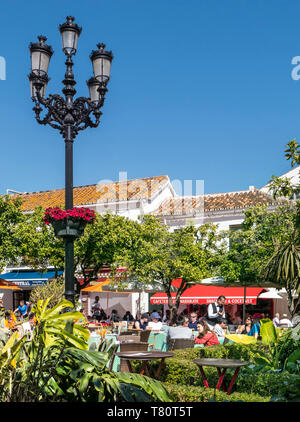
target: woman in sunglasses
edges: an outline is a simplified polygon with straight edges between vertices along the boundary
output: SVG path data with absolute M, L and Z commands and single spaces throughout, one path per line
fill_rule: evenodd
M 250 316 L 248 316 L 245 320 L 245 324 L 239 325 L 236 331 L 237 335 L 238 334 L 250 335 L 250 332 L 252 328 L 253 324 L 252 320 Z

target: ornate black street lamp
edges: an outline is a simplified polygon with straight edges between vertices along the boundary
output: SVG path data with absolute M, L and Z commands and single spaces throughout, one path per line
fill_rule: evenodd
M 34 110 L 37 122 L 43 125 L 49 125 L 53 128 L 59 130 L 65 140 L 65 210 L 73 208 L 73 142 L 79 131 L 83 130 L 89 127 L 93 128 L 98 127 L 102 113 L 100 110 L 103 105 L 108 83 L 110 78 L 110 70 L 113 57 L 112 52 L 105 50 L 105 44 L 97 44 L 98 49 L 93 51 L 90 56 L 93 67 L 94 77 L 88 80 L 89 98 L 81 97 L 74 99 L 76 92 L 74 87 L 76 83 L 72 69 L 73 65 L 72 56 L 76 55 L 78 39 L 82 30 L 74 21 L 74 17 L 68 16 L 65 23 L 58 27 L 62 37 L 63 51 L 67 57 L 65 78 L 63 82 L 64 86 L 62 90 L 63 96 L 55 94 L 45 98 L 46 87 L 49 81 L 48 68 L 53 51 L 51 47 L 46 44 L 47 38 L 39 35 L 37 43 L 31 43 L 29 47 L 31 56 L 31 72 L 28 76 L 30 82 L 32 99 L 35 103 Z M 69 300 L 74 304 L 74 241 L 79 235 L 67 230 L 64 236 L 65 246 L 65 298 Z M 40 117 L 43 110 L 47 111 L 45 117 Z

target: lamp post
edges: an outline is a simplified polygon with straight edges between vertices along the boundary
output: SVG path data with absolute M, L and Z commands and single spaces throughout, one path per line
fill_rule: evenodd
M 46 88 L 49 81 L 48 72 L 49 63 L 53 53 L 52 47 L 46 44 L 47 38 L 43 36 L 38 36 L 38 41 L 30 44 L 29 48 L 31 56 L 31 72 L 28 76 L 30 83 L 32 100 L 35 104 L 33 109 L 38 124 L 48 125 L 55 129 L 59 130 L 65 142 L 65 209 L 71 209 L 73 205 L 73 142 L 79 131 L 84 130 L 89 127 L 96 128 L 99 124 L 102 113 L 100 110 L 103 106 L 108 83 L 110 78 L 110 70 L 113 57 L 112 52 L 105 50 L 105 44 L 97 44 L 97 50 L 92 51 L 90 58 L 92 62 L 94 76 L 87 81 L 89 92 L 89 98 L 83 97 L 74 98 L 76 91 L 74 87 L 76 83 L 74 78 L 72 57 L 76 54 L 78 39 L 82 30 L 74 21 L 74 17 L 68 16 L 65 23 L 58 27 L 62 37 L 63 51 L 66 56 L 66 69 L 62 92 L 64 97 L 58 94 L 51 94 L 45 99 Z M 65 248 L 65 298 L 69 300 L 74 304 L 74 241 L 77 237 L 73 234 L 64 236 Z M 45 115 L 41 117 L 43 110 Z

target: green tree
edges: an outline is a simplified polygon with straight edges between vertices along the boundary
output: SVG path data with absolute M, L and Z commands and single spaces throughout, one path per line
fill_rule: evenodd
M 0 196 L 0 270 L 2 271 L 5 266 L 9 263 L 17 260 L 19 256 L 18 241 L 17 243 L 16 229 L 17 225 L 24 220 L 24 216 L 21 211 L 21 199 L 12 199 L 7 195 L 4 196 Z
M 272 176 L 269 182 L 269 187 L 273 194 L 274 198 L 281 197 L 287 197 L 287 198 L 295 196 L 299 193 L 300 189 L 300 183 L 292 184 L 290 178 Z M 285 154 L 286 159 L 290 161 L 292 169 L 295 165 L 300 165 L 300 146 L 298 142 L 294 139 L 286 145 Z
M 244 283 L 264 283 L 264 273 L 262 270 L 276 249 L 276 244 L 286 242 L 294 232 L 296 223 L 295 205 L 286 201 L 279 206 L 273 211 L 269 211 L 266 205 L 258 205 L 249 209 L 244 212 L 245 216 L 241 229 L 233 232 L 229 232 L 229 239 L 230 247 L 227 253 L 223 255 L 223 259 L 219 269 L 219 275 L 223 276 L 226 282 L 231 282 L 239 280 Z
M 171 312 L 171 319 L 175 321 L 180 301 L 180 297 L 185 290 L 196 282 L 206 277 L 212 276 L 215 272 L 225 248 L 222 235 L 217 233 L 217 227 L 211 224 L 207 224 L 197 228 L 190 226 L 171 232 L 167 226 L 163 225 L 152 216 L 145 216 L 140 224 L 136 222 L 134 235 L 126 257 L 126 266 L 128 270 L 129 280 L 140 286 L 156 288 L 161 290 L 167 294 L 169 308 Z M 179 278 L 183 280 L 177 288 L 172 285 L 172 281 Z M 172 299 L 172 293 L 175 293 L 175 304 Z
M 283 239 L 273 239 L 274 251 L 271 257 L 263 268 L 265 272 L 265 279 L 274 281 L 284 283 L 288 295 L 289 309 L 292 315 L 296 314 L 300 314 L 300 201 L 296 199 L 300 191 L 300 186 L 299 182 L 294 184 L 287 178 L 278 178 L 272 177 L 272 181 L 269 188 L 273 189 L 273 197 L 283 196 L 289 198 L 293 198 L 295 203 L 294 222 L 294 228 L 287 238 Z M 286 159 L 290 161 L 292 168 L 296 165 L 300 165 L 300 145 L 293 139 L 287 146 L 285 153 Z
M 14 232 L 18 249 L 18 253 L 17 260 L 20 265 L 24 265 L 43 272 L 50 266 L 53 267 L 57 271 L 63 268 L 64 264 L 64 244 L 62 240 L 55 237 L 53 228 L 47 225 L 45 225 L 43 221 L 44 211 L 42 207 L 37 207 L 32 213 L 24 214 L 22 220 L 16 224 Z
M 94 224 L 88 225 L 85 230 L 85 234 L 75 242 L 74 253 L 75 257 L 74 261 L 76 273 L 84 279 L 81 284 L 77 283 L 78 290 L 84 288 L 92 281 L 97 280 L 99 271 L 105 266 L 109 266 L 111 270 L 113 278 L 116 273 L 116 269 L 120 266 L 126 263 L 125 257 L 127 256 L 128 252 L 132 245 L 134 238 L 137 234 L 135 222 L 124 217 L 107 213 L 103 216 L 97 215 Z

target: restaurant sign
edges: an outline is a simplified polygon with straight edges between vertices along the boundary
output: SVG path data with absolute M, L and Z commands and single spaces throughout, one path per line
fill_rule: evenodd
M 20 287 L 34 287 L 41 286 L 45 284 L 47 284 L 47 280 L 22 280 L 14 281 L 16 280 L 11 280 L 14 284 Z
M 180 304 L 208 304 L 216 302 L 217 298 L 218 297 L 213 297 L 215 298 L 180 298 Z M 243 304 L 244 302 L 244 298 L 242 297 L 235 297 L 231 298 L 227 298 L 225 305 L 228 304 Z M 166 297 L 158 297 L 154 298 L 154 297 L 150 299 L 151 304 L 168 304 L 168 298 Z M 245 303 L 247 304 L 251 304 L 255 305 L 256 303 L 257 297 L 246 297 Z M 172 304 L 175 304 L 175 298 L 172 298 Z

